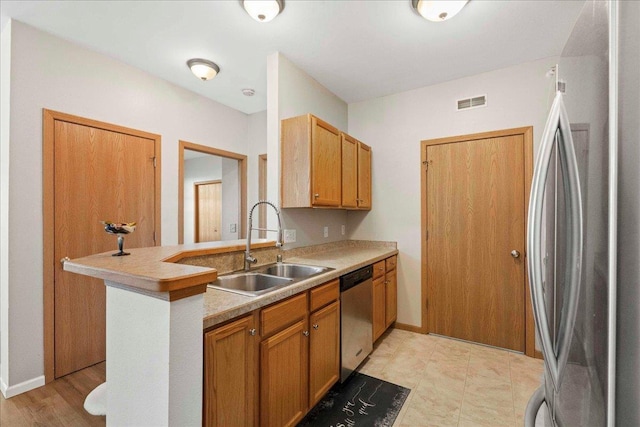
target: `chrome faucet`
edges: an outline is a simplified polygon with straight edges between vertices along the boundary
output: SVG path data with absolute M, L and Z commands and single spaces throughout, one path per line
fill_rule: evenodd
M 248 223 L 248 229 L 246 249 L 244 255 L 244 270 L 249 271 L 252 263 L 253 264 L 257 263 L 257 259 L 251 255 L 250 248 L 251 250 L 251 234 L 252 230 L 265 231 L 277 232 L 277 236 L 276 247 L 282 247 L 282 228 L 280 212 L 276 206 L 271 202 L 264 200 L 260 200 L 252 206 L 249 214 Z M 278 221 L 278 229 L 276 230 L 259 228 L 252 228 L 252 215 L 255 208 L 261 204 L 266 204 L 272 207 L 276 213 Z

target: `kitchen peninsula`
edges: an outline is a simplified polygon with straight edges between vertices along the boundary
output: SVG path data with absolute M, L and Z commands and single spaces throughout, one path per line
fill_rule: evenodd
M 282 254 L 285 262 L 325 266 L 332 270 L 256 297 L 251 297 L 220 290 L 207 289 L 206 285 L 216 279 L 217 275 L 239 270 L 242 264 L 244 241 L 218 242 L 174 246 L 131 249 L 129 257 L 111 257 L 111 253 L 99 254 L 65 262 L 65 270 L 103 279 L 107 287 L 107 381 L 109 389 L 107 396 L 107 425 L 116 425 L 125 420 L 130 423 L 138 420 L 159 425 L 202 425 L 203 331 L 309 290 L 366 265 L 381 264 L 387 259 L 398 254 L 394 242 L 345 241 L 288 250 L 275 249 L 273 241 L 258 240 L 251 245 L 259 265 L 274 263 L 277 254 Z

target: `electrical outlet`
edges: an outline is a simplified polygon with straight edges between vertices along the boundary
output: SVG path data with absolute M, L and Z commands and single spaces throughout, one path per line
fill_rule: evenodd
M 328 238 L 329 236 L 329 230 L 328 226 L 324 226 L 323 232 L 324 238 Z
M 284 242 L 282 243 L 292 243 L 296 242 L 296 230 L 294 229 L 285 229 L 283 239 L 284 237 Z
M 237 224 L 235 223 L 231 224 L 230 225 L 230 233 L 236 233 L 237 231 Z
M 345 225 L 341 225 L 341 234 L 344 235 L 345 235 L 346 231 L 346 227 Z

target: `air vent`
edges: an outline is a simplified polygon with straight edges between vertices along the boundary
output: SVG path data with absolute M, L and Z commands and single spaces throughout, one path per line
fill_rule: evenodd
M 486 106 L 487 102 L 487 98 L 485 94 L 480 96 L 472 97 L 471 98 L 461 99 L 457 101 L 457 109 L 458 111 Z

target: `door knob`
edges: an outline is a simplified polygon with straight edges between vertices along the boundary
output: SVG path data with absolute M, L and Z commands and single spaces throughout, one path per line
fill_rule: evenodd
M 307 337 L 310 335 L 309 331 L 303 331 L 303 335 Z
M 511 252 L 511 256 L 514 258 L 519 258 L 520 256 L 520 252 L 516 250 L 512 250 Z
M 249 331 L 249 333 L 251 336 L 255 336 L 256 334 L 256 330 L 255 328 L 251 328 Z
M 313 328 L 316 330 L 318 330 L 319 326 L 318 324 L 313 324 Z
M 65 262 L 70 261 L 70 258 L 68 257 L 64 257 L 61 259 L 60 260 L 61 265 L 64 265 Z

